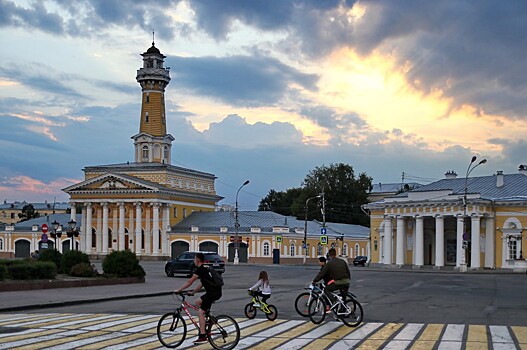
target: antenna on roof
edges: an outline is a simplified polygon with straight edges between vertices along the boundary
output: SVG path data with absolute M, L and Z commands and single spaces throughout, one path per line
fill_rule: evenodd
M 155 32 L 153 29 L 152 35 L 153 39 L 152 44 L 152 46 L 155 46 L 155 39 L 154 41 L 155 36 Z

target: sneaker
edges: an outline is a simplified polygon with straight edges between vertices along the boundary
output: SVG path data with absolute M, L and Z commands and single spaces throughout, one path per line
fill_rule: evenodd
M 197 344 L 202 344 L 208 342 L 208 339 L 206 335 L 202 335 L 200 334 L 197 339 L 192 343 Z
M 260 307 L 260 304 L 258 303 L 254 303 L 253 306 L 256 307 Z
M 326 308 L 325 313 L 327 314 L 331 312 L 330 306 L 328 305 L 326 305 Z

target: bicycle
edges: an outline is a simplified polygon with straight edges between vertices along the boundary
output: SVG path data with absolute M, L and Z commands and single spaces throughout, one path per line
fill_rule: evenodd
M 309 290 L 309 292 L 303 292 L 298 295 L 295 301 L 295 309 L 297 313 L 301 316 L 305 317 L 309 317 L 309 310 L 308 312 L 309 304 L 312 299 L 320 297 L 318 296 L 323 292 L 324 284 L 314 284 L 308 283 L 304 289 Z
M 251 302 L 246 305 L 244 311 L 247 318 L 252 319 L 256 317 L 257 309 L 259 309 L 264 312 L 268 320 L 273 321 L 277 318 L 278 314 L 277 308 L 273 305 L 265 303 L 259 299 L 259 295 L 253 291 L 248 291 L 249 295 L 252 296 Z
M 324 321 L 327 312 L 326 309 L 329 304 L 329 311 L 333 313 L 334 317 L 342 322 L 349 327 L 356 327 L 362 322 L 363 316 L 363 309 L 361 305 L 357 300 L 357 297 L 352 293 L 341 289 L 342 296 L 334 292 L 331 292 L 334 297 L 335 302 L 331 303 L 328 295 L 324 291 L 315 298 L 312 299 L 309 304 L 308 311 L 310 319 L 313 323 L 318 324 Z
M 181 302 L 180 306 L 174 309 L 174 311 L 164 314 L 160 319 L 157 326 L 157 336 L 162 345 L 169 348 L 175 348 L 179 346 L 184 342 L 187 335 L 187 325 L 182 315 L 183 311 L 199 333 L 199 325 L 190 314 L 189 309 L 198 310 L 198 307 L 185 301 L 185 297 L 193 294 L 188 291 L 183 291 L 179 293 L 173 293 L 172 297 L 177 301 Z M 212 316 L 208 310 L 205 315 L 206 325 L 206 333 L 209 343 L 216 349 L 223 349 L 228 350 L 232 349 L 238 344 L 240 337 L 240 329 L 236 321 L 230 316 L 224 315 Z

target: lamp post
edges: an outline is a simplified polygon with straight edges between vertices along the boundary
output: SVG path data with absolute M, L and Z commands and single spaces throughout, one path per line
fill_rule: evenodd
M 487 160 L 483 158 L 481 161 L 474 165 L 474 163 L 477 159 L 477 156 L 473 156 L 469 165 L 466 172 L 465 181 L 463 203 L 463 235 L 462 240 L 463 238 L 462 251 L 462 257 L 460 267 L 461 272 L 467 272 L 466 257 L 466 250 L 468 247 L 468 236 L 466 227 L 467 205 L 468 180 L 468 177 L 473 170 L 480 165 L 485 164 Z
M 238 232 L 239 227 L 238 212 L 238 195 L 241 189 L 248 184 L 249 184 L 249 180 L 246 180 L 239 188 L 237 191 L 236 195 L 235 208 L 235 239 L 234 246 L 235 250 L 234 259 L 234 264 L 237 265 L 239 264 L 238 247 L 239 244 L 238 239 L 239 241 Z
M 71 242 L 70 244 L 71 250 L 77 250 L 76 248 L 75 241 L 75 237 L 77 237 L 79 236 L 79 232 L 76 227 L 76 221 L 72 219 L 68 222 L 68 226 L 69 228 L 67 234 L 67 236 L 71 238 Z
M 61 230 L 59 232 L 59 228 L 60 224 L 56 220 L 51 224 L 52 226 L 52 230 L 51 235 L 53 239 L 54 237 L 54 242 L 55 250 L 59 251 L 58 250 L 58 246 L 57 248 L 58 242 L 58 238 L 60 238 L 62 233 Z
M 304 251 L 303 262 L 304 266 L 306 264 L 307 254 L 307 218 L 308 204 L 311 199 L 321 198 L 320 197 L 322 196 L 320 195 L 312 197 L 311 197 L 306 200 L 305 207 L 305 218 L 304 237 Z

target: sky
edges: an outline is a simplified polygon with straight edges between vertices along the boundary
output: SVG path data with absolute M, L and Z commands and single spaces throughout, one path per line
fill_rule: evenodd
M 356 174 L 365 173 L 377 183 L 414 182 L 426 183 L 442 178 L 450 169 L 464 177 L 472 155 L 488 160 L 471 174 L 477 176 L 517 172 L 519 164 L 527 164 L 527 1 L 455 0 L 429 1 L 261 0 L 154 0 L 52 0 L 26 1 L 0 0 L 0 199 L 4 201 L 68 201 L 61 189 L 83 180 L 83 167 L 134 161 L 133 137 L 139 130 L 141 89 L 135 80 L 136 70 L 142 67 L 141 54 L 151 46 L 155 30 L 155 44 L 166 57 L 164 65 L 170 67 L 171 81 L 166 90 L 167 130 L 174 138 L 171 164 L 215 174 L 217 193 L 225 198 L 218 204 L 234 205 L 237 190 L 246 180 L 250 180 L 238 195 L 239 210 L 254 210 L 271 189 L 279 191 L 302 186 L 302 181 L 313 168 L 336 163 L 351 164 Z

